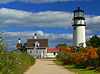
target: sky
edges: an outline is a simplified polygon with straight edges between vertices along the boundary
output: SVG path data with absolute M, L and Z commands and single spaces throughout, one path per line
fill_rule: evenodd
M 72 22 L 73 16 L 73 11 L 77 9 L 77 7 L 79 7 L 86 12 L 83 14 L 85 14 L 86 30 L 86 40 L 90 40 L 88 39 L 92 37 L 90 36 L 96 35 L 100 36 L 100 0 L 0 0 L 0 32 L 4 31 L 4 34 L 3 32 L 2 37 L 6 37 L 6 39 L 4 41 L 8 43 L 8 47 L 11 51 L 12 50 L 16 49 L 16 44 L 18 43 L 18 39 L 20 38 L 22 43 L 26 43 L 27 41 L 27 39 L 34 39 L 33 34 L 36 33 L 38 37 L 38 39 L 49 39 L 49 46 L 50 48 L 54 48 L 57 44 L 65 43 L 69 46 L 72 46 L 73 33 L 73 29 L 72 25 L 73 21 Z

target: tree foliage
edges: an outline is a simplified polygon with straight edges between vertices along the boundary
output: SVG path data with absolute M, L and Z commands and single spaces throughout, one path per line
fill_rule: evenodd
M 96 35 L 94 35 L 94 37 L 93 35 L 91 39 L 90 37 L 90 40 L 86 42 L 87 46 L 91 46 L 96 47 L 94 48 L 100 47 L 100 37 L 99 37 Z
M 61 47 L 66 47 L 68 45 L 64 44 L 59 44 L 56 46 L 57 49 L 61 49 Z
M 64 46 L 66 47 L 61 47 L 61 52 L 67 52 L 74 51 L 70 48 L 72 47 L 70 47 Z

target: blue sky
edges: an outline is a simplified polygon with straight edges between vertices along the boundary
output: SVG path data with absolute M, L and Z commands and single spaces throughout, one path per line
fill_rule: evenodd
M 49 11 L 47 10 L 54 11 L 64 11 L 73 12 L 73 10 L 77 9 L 75 8 L 79 6 L 83 9 L 84 9 L 86 14 L 99 15 L 100 15 L 100 11 L 99 7 L 100 5 L 100 1 L 98 0 L 90 0 L 86 1 L 88 0 L 84 0 L 82 1 L 72 1 L 58 2 L 54 2 L 40 3 L 36 4 L 36 3 L 21 2 L 19 1 L 11 2 L 4 4 L 0 4 L 0 8 L 4 7 L 5 8 L 15 9 L 20 10 L 32 12 Z
M 68 45 L 72 45 L 72 32 L 73 32 L 72 28 L 71 24 L 72 26 L 73 11 L 77 9 L 78 5 L 79 6 L 85 11 L 86 24 L 87 23 L 86 29 L 87 41 L 91 36 L 96 34 L 96 35 L 100 36 L 100 16 L 100 1 L 98 0 L 73 0 L 75 1 L 69 0 L 33 0 L 1 0 L 0 3 L 0 23 L 1 21 L 0 27 L 0 31 L 6 31 L 6 33 L 4 33 L 4 36 L 7 36 L 7 39 L 4 41 L 7 41 L 9 45 L 9 48 L 14 49 L 19 37 L 22 39 L 22 42 L 27 42 L 25 41 L 29 38 L 32 38 L 32 33 L 38 33 L 38 37 L 41 38 L 48 38 L 49 40 L 49 45 L 50 47 L 54 47 L 56 44 L 61 43 L 67 43 Z M 12 39 L 16 40 L 12 42 Z M 30 34 L 28 35 L 24 35 L 26 34 Z M 25 34 L 23 34 L 24 32 Z M 13 44 L 13 48 L 12 46 Z

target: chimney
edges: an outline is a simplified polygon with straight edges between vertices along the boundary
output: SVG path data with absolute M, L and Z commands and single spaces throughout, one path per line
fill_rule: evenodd
M 34 34 L 34 39 L 37 39 L 37 34 Z
M 21 43 L 21 41 L 19 37 L 18 43 Z

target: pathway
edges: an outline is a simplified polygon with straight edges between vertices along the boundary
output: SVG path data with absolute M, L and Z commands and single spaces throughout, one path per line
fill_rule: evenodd
M 36 62 L 36 64 L 34 65 L 26 72 L 23 74 L 76 74 L 72 72 L 60 66 L 59 66 L 53 62 L 53 59 L 37 59 Z

